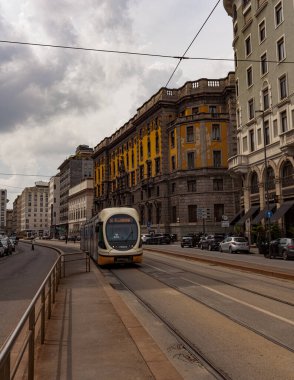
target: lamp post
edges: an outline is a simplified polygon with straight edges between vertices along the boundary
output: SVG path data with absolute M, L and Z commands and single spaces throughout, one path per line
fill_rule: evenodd
M 265 177 L 265 187 L 266 207 L 266 236 L 268 243 L 270 242 L 271 238 L 270 223 L 271 213 L 269 205 L 269 194 L 268 173 L 267 157 L 266 140 L 266 134 L 265 125 L 264 114 L 264 110 L 256 110 L 255 113 L 261 113 L 262 115 L 262 127 L 263 133 L 264 153 L 264 157 Z

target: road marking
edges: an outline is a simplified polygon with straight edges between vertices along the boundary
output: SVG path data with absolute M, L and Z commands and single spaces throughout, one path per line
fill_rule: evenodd
M 294 326 L 294 321 L 288 319 L 280 316 L 268 311 L 240 300 L 212 288 L 190 280 L 184 277 L 181 277 L 182 279 L 195 285 L 197 285 L 210 291 L 238 303 L 251 308 L 257 311 L 259 311 L 265 314 L 275 318 L 292 325 Z M 151 265 L 150 264 L 146 264 L 146 266 L 148 266 L 158 270 L 159 271 L 171 274 L 167 271 Z
M 268 311 L 240 300 L 221 292 L 207 286 L 202 285 L 199 283 L 195 282 L 183 277 L 182 279 L 195 285 L 197 285 L 210 291 L 231 300 L 243 305 L 244 305 L 258 311 L 287 323 L 293 325 L 294 327 L 294 321 L 288 319 L 280 316 Z

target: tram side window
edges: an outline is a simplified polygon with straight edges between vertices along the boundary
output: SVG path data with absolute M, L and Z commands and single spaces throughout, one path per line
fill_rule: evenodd
M 103 223 L 101 222 L 95 227 L 97 228 L 98 226 L 98 246 L 101 248 L 105 249 L 106 247 L 103 234 Z

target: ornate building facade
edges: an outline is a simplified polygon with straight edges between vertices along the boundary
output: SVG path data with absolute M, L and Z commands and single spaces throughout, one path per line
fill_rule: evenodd
M 253 226 L 261 222 L 271 228 L 273 223 L 278 223 L 284 233 L 290 233 L 294 217 L 294 170 L 294 76 L 293 63 L 288 63 L 294 61 L 294 6 L 293 1 L 287 0 L 224 0 L 224 6 L 228 14 L 232 17 L 234 33 L 233 45 L 235 56 L 236 89 L 237 101 L 237 154 L 229 159 L 229 170 L 242 178 L 243 186 L 241 201 L 245 214 L 237 223 L 244 228 L 249 237 Z
M 239 195 L 240 187 L 237 181 L 228 174 L 228 158 L 236 154 L 235 125 L 235 74 L 230 72 L 226 78 L 217 80 L 203 79 L 187 83 L 179 89 L 162 88 L 137 110 L 137 114 L 111 136 L 104 139 L 94 148 L 95 192 L 95 213 L 108 206 L 133 206 L 139 211 L 143 231 L 150 230 L 175 233 L 179 236 L 187 232 L 225 232 L 221 222 L 224 216 L 231 220 L 239 209 Z

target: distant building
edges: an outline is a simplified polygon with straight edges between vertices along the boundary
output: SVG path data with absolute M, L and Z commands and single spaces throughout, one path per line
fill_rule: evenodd
M 76 150 L 75 154 L 66 159 L 58 168 L 60 177 L 60 219 L 58 227 L 60 234 L 68 234 L 68 202 L 69 192 L 70 188 L 78 184 L 82 181 L 88 178 L 93 178 L 93 161 L 92 156 L 93 152 L 93 148 L 91 148 L 87 145 L 79 145 Z
M 68 222 L 68 232 L 69 236 L 76 236 L 80 235 L 80 230 L 81 226 L 85 221 L 90 219 L 93 215 L 94 188 L 93 183 L 93 179 L 86 179 L 77 185 L 73 187 L 69 190 L 68 205 L 69 205 Z
M 6 228 L 6 218 L 7 200 L 7 190 L 5 189 L 0 189 L 0 233 L 3 233 L 4 235 Z
M 12 230 L 14 234 L 19 234 L 21 230 L 21 197 L 19 194 L 14 201 L 13 203 L 13 207 L 12 226 Z
M 48 203 L 49 183 L 47 182 L 40 181 L 36 182 L 34 187 L 26 187 L 23 191 L 19 198 L 20 208 L 20 233 L 24 236 L 41 236 L 49 234 L 48 213 Z
M 13 231 L 13 222 L 12 224 L 13 218 L 13 210 L 11 209 L 7 209 L 6 212 L 6 225 L 5 232 L 8 236 L 12 235 Z
M 50 236 L 55 237 L 59 236 L 59 232 L 57 226 L 59 226 L 60 222 L 60 176 L 59 174 L 57 175 L 52 177 L 49 182 L 49 186 L 48 207 L 48 224 L 50 227 Z

